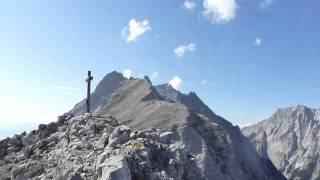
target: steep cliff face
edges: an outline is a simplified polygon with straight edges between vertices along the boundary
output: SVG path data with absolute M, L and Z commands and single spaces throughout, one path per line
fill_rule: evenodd
M 106 179 L 216 179 L 227 180 L 235 179 L 242 180 L 259 179 L 263 180 L 286 179 L 275 168 L 269 160 L 260 157 L 251 145 L 249 140 L 242 135 L 239 128 L 213 113 L 195 94 L 185 95 L 177 91 L 183 100 L 175 99 L 170 99 L 158 89 L 152 85 L 148 78 L 140 79 L 124 79 L 120 73 L 113 73 L 106 76 L 99 84 L 92 94 L 94 100 L 93 104 L 95 117 L 82 117 L 85 109 L 83 102 L 78 103 L 71 112 L 75 115 L 63 116 L 60 121 L 49 126 L 42 126 L 36 131 L 5 140 L 0 143 L 0 156 L 3 160 L 0 165 L 0 173 L 17 180 L 20 176 L 49 179 L 56 176 L 58 172 L 67 178 Z M 32 172 L 33 167 L 39 170 Z
M 286 177 L 290 179 L 313 180 L 320 179 L 320 145 L 319 147 L 320 139 L 320 110 L 308 108 L 308 107 L 299 105 L 299 106 L 280 109 L 268 119 L 254 125 L 244 128 L 243 132 L 251 141 L 261 155 L 271 160 L 274 164 Z

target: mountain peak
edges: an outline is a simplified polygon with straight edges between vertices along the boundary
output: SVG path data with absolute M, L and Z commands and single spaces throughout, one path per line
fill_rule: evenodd
M 215 115 L 201 100 L 195 93 L 191 92 L 187 95 L 175 90 L 169 84 L 161 85 L 157 88 L 152 85 L 149 78 L 139 79 L 132 78 L 127 79 L 117 72 L 113 72 L 106 75 L 91 95 L 91 108 L 93 116 L 85 113 L 86 105 L 84 99 L 71 111 L 75 116 L 70 115 L 62 116 L 57 123 L 39 126 L 39 130 L 0 142 L 0 179 L 34 179 L 58 177 L 58 179 L 115 179 L 127 180 L 132 179 L 234 179 L 245 180 L 250 179 L 277 180 L 284 179 L 269 161 L 261 158 L 242 134 L 239 129 L 222 118 Z M 172 95 L 174 102 L 169 102 L 166 95 Z
M 284 120 L 289 120 L 294 121 L 303 118 L 307 120 L 314 118 L 314 116 L 318 114 L 318 110 L 316 109 L 311 108 L 304 105 L 298 105 L 294 106 L 282 108 L 280 108 L 272 115 L 271 119 L 275 119 L 283 121 Z
M 116 71 L 111 71 L 113 72 L 109 73 L 106 75 L 104 77 L 98 84 L 95 90 L 96 93 L 99 94 L 103 94 L 108 88 L 109 87 L 114 85 L 112 84 L 117 84 L 127 79 L 120 73 Z
M 268 119 L 243 129 L 243 133 L 249 138 L 256 149 L 261 155 L 267 158 L 270 158 L 277 168 L 282 171 L 285 176 L 289 179 L 310 179 L 314 180 L 319 179 L 319 174 L 320 164 L 314 163 L 313 159 L 317 159 L 319 152 L 318 146 L 320 137 L 319 133 L 320 131 L 320 113 L 319 109 L 310 108 L 304 105 L 299 105 L 285 108 L 281 108 Z M 307 176 L 304 172 L 309 172 Z

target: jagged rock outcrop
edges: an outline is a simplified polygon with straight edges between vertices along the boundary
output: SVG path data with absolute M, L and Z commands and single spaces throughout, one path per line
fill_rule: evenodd
M 311 180 L 316 180 L 320 179 L 320 109 L 312 109 L 301 105 L 285 108 L 280 109 L 268 119 L 256 124 L 243 129 L 243 133 L 248 137 L 249 137 L 252 143 L 260 154 L 265 157 L 270 159 L 273 163 L 288 179 Z
M 201 100 L 195 92 L 191 92 L 187 94 L 184 94 L 176 90 L 169 84 L 161 84 L 163 85 L 159 85 L 155 86 L 155 88 L 159 94 L 163 97 L 168 101 L 170 101 L 178 103 L 185 105 L 188 109 L 195 112 L 199 114 L 201 114 L 214 120 L 219 124 L 223 124 L 227 126 L 231 126 L 233 125 L 229 122 L 218 116 Z
M 249 140 L 242 135 L 240 129 L 212 112 L 195 94 L 187 95 L 177 92 L 186 99 L 182 101 L 176 99 L 170 99 L 159 90 L 153 86 L 148 78 L 140 79 L 124 79 L 121 74 L 113 72 L 103 79 L 92 94 L 94 100 L 93 107 L 95 116 L 83 115 L 85 108 L 82 101 L 76 105 L 74 109 L 59 118 L 58 122 L 39 126 L 39 129 L 27 134 L 26 133 L 4 140 L 0 142 L 0 174 L 2 179 L 106 179 L 208 179 L 229 180 L 233 179 L 242 180 L 259 179 L 263 180 L 286 179 L 275 168 L 269 160 L 260 157 L 252 146 Z

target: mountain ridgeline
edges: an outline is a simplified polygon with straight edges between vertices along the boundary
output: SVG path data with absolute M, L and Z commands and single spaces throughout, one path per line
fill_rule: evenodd
M 133 78 L 127 79 L 119 72 L 111 72 L 104 77 L 91 95 L 91 106 L 93 117 L 85 115 L 85 100 L 80 101 L 75 107 L 63 116 L 59 120 L 48 125 L 41 125 L 38 130 L 8 138 L 0 142 L 0 179 L 53 179 L 57 177 L 61 179 L 110 179 L 114 180 L 145 179 L 157 180 L 164 179 L 193 179 L 205 180 L 209 179 L 226 180 L 278 180 L 286 179 L 275 167 L 268 158 L 260 156 L 247 138 L 243 136 L 238 126 L 234 126 L 229 122 L 216 114 L 193 92 L 186 94 L 181 93 L 167 84 L 157 86 L 153 86 L 149 78 L 137 79 Z
M 268 119 L 254 125 L 244 128 L 243 132 L 251 141 L 260 155 L 271 160 L 276 167 L 289 179 L 306 180 L 320 180 L 320 109 L 314 109 L 299 105 L 295 107 L 282 108 L 278 110 Z

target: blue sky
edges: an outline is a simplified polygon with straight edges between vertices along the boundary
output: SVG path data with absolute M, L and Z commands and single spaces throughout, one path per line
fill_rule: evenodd
M 197 0 L 193 1 L 175 0 L 119 0 L 115 1 L 105 0 L 58 0 L 52 1 L 32 0 L 28 1 L 2 0 L 0 4 L 0 97 L 1 101 L 0 110 L 0 138 L 23 126 L 29 129 L 38 123 L 54 121 L 58 115 L 67 111 L 86 94 L 84 80 L 88 68 L 93 71 L 95 86 L 106 73 L 114 70 L 132 72 L 132 76 L 154 75 L 152 80 L 154 84 L 166 83 L 176 77 L 173 82 L 182 81 L 177 84 L 182 92 L 194 91 L 217 113 L 235 124 L 243 125 L 256 122 L 268 117 L 279 107 L 303 104 L 313 107 L 320 107 L 319 97 L 320 93 L 320 52 L 320 2 L 315 0 L 306 1 L 296 0 Z

